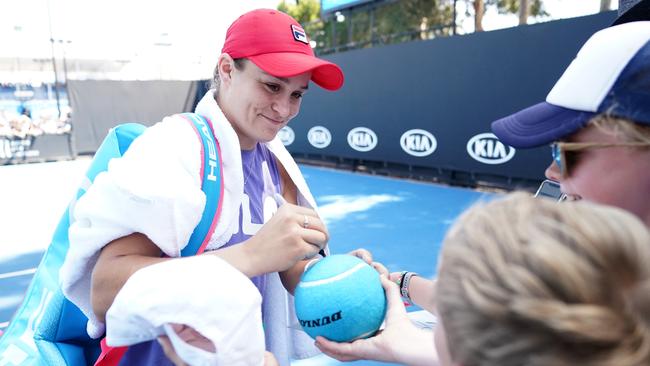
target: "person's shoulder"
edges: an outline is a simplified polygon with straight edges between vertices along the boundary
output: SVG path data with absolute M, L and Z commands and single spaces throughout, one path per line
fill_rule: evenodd
M 153 126 L 160 126 L 160 128 L 169 129 L 171 130 L 176 129 L 186 130 L 187 129 L 192 129 L 192 122 L 186 118 L 179 114 L 170 115 L 165 117 L 159 122 Z
M 147 128 L 146 134 L 150 136 L 155 136 L 156 139 L 162 139 L 167 140 L 190 139 L 188 138 L 196 139 L 194 131 L 191 122 L 178 115 L 172 115 L 164 118 L 160 121 Z
M 174 116 L 169 116 L 164 118 L 160 121 L 150 126 L 134 141 L 129 149 L 128 155 L 146 155 L 153 154 L 157 156 L 164 156 L 168 158 L 183 156 L 187 155 L 188 159 L 195 156 L 195 151 L 200 151 L 200 141 L 189 122 L 180 117 Z M 180 159 L 183 161 L 187 159 Z

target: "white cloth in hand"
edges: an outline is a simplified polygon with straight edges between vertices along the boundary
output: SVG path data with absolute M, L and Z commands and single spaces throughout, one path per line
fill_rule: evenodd
M 168 335 L 180 358 L 190 365 L 263 365 L 265 346 L 261 315 L 261 294 L 249 279 L 225 261 L 213 255 L 201 255 L 192 257 L 174 259 L 140 269 L 132 275 L 117 295 L 106 316 L 107 342 L 109 346 L 126 346 L 152 340 L 162 335 Z M 194 329 L 210 340 L 216 347 L 216 353 L 205 351 L 186 343 L 175 334 L 169 323 L 184 324 Z

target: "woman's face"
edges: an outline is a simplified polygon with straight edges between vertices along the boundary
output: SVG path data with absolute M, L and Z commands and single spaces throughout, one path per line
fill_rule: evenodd
M 287 78 L 275 77 L 265 72 L 252 62 L 245 59 L 242 69 L 235 68 L 233 63 L 231 67 L 227 68 L 227 75 L 221 74 L 221 84 L 218 99 L 221 108 L 238 135 L 242 150 L 248 150 L 253 149 L 257 142 L 267 142 L 272 140 L 281 128 L 287 125 L 291 119 L 299 113 L 302 97 L 306 93 L 311 76 L 310 72 Z M 232 62 L 231 58 L 219 62 Z M 220 65 L 220 71 L 224 71 L 224 67 Z
M 546 171 L 547 178 L 560 182 L 562 192 L 570 196 L 619 207 L 636 214 L 642 218 L 646 218 L 650 213 L 650 203 L 646 200 L 639 197 L 646 197 L 650 183 L 650 149 L 637 149 L 626 147 L 614 146 L 612 147 L 593 148 L 572 152 L 567 150 L 567 154 L 574 154 L 573 158 L 574 162 L 565 177 L 561 175 L 558 166 L 553 161 Z M 594 126 L 589 126 L 570 136 L 567 141 L 583 143 L 591 142 L 602 143 L 618 143 L 623 142 L 620 138 L 604 131 Z

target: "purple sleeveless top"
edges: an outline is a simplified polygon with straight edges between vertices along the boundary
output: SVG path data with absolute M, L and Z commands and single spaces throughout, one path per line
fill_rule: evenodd
M 238 230 L 232 236 L 223 248 L 241 243 L 256 233 L 262 226 L 277 210 L 278 206 L 274 198 L 274 193 L 281 193 L 280 180 L 279 174 L 275 159 L 270 151 L 262 144 L 257 144 L 253 150 L 241 152 L 244 178 L 244 195 L 240 206 Z M 130 346 L 120 361 L 119 366 L 145 365 L 173 366 L 172 362 L 168 360 L 158 342 L 154 340 Z M 267 274 L 250 278 L 262 295 L 266 287 Z

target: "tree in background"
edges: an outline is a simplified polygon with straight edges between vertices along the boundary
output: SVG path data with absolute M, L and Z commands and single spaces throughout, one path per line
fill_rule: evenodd
M 386 5 L 376 9 L 375 35 L 382 38 L 382 43 L 391 43 L 422 39 L 428 39 L 443 35 L 449 35 L 452 33 L 453 17 L 453 2 L 446 0 L 402 0 L 386 4 Z
M 600 11 L 602 12 L 611 10 L 611 0 L 601 0 L 600 3 Z
M 370 47 L 376 43 L 389 44 L 421 39 L 428 39 L 441 35 L 451 35 L 453 22 L 453 1 L 447 0 L 408 0 L 377 2 L 333 14 L 325 19 L 320 19 L 320 0 L 306 0 L 292 1 L 283 0 L 278 6 L 278 10 L 288 13 L 300 22 L 316 44 L 317 53 L 330 52 L 338 48 L 355 48 Z
M 310 0 L 290 1 L 282 0 L 277 7 L 277 9 L 290 15 L 300 23 L 303 24 L 315 21 L 320 17 L 320 0 Z
M 312 37 L 322 31 L 323 25 L 322 21 L 320 19 L 320 0 L 302 0 L 290 1 L 282 0 L 277 7 L 277 9 L 290 15 L 305 27 L 305 31 Z
M 496 6 L 499 13 L 504 14 L 510 13 L 519 15 L 519 25 L 527 24 L 528 18 L 530 16 L 547 16 L 548 14 L 543 7 L 543 0 L 467 0 L 471 2 L 474 9 L 474 17 L 475 31 L 483 31 L 482 20 L 487 6 Z
M 482 25 L 483 21 L 483 17 L 485 13 L 485 4 L 484 0 L 473 0 L 472 3 L 474 10 L 474 26 L 475 32 L 482 31 L 484 30 Z
M 500 14 L 518 14 L 520 25 L 527 24 L 529 16 L 549 16 L 543 5 L 543 0 L 394 0 L 374 1 L 328 15 L 325 19 L 321 19 L 319 0 L 282 0 L 276 8 L 291 15 L 303 25 L 313 41 L 316 53 L 327 53 L 342 49 L 370 47 L 374 44 L 386 44 L 403 42 L 421 39 L 430 39 L 438 36 L 451 35 L 454 30 L 454 6 L 457 1 L 466 1 L 468 9 L 473 7 L 475 31 L 483 31 L 483 17 L 487 8 L 495 7 Z M 611 0 L 600 0 L 601 11 L 611 10 Z
M 487 8 L 495 7 L 500 14 L 518 14 L 520 25 L 527 24 L 529 16 L 549 16 L 543 6 L 543 0 L 377 0 L 329 15 L 324 19 L 320 18 L 320 0 L 283 0 L 278 4 L 278 9 L 291 15 L 301 23 L 314 42 L 317 53 L 329 53 L 338 49 L 371 47 L 374 43 L 387 44 L 423 39 L 428 39 L 443 35 L 450 35 L 455 31 L 454 7 L 457 1 L 465 1 L 468 9 L 473 8 L 475 31 L 483 31 L 483 17 Z M 600 0 L 600 11 L 606 11 L 611 9 L 611 0 Z M 467 16 L 471 15 L 468 11 Z

